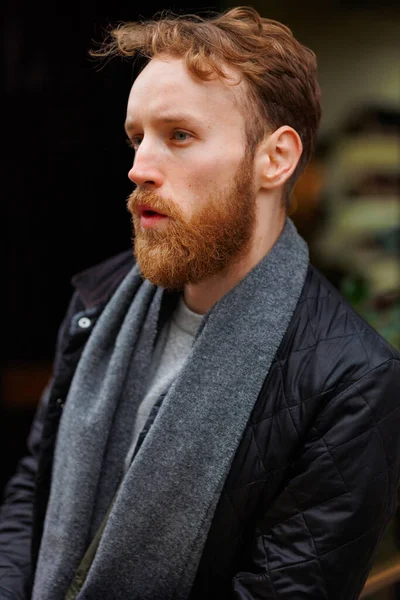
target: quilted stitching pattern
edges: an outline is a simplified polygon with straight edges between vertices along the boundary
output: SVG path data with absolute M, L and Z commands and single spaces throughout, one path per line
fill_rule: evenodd
M 368 575 L 378 541 L 395 510 L 396 492 L 400 474 L 400 362 L 398 354 L 350 308 L 332 286 L 314 269 L 310 267 L 303 294 L 265 382 L 235 458 L 214 517 L 191 598 L 216 598 L 294 600 L 309 599 L 349 600 L 357 598 Z
M 396 492 L 400 470 L 400 356 L 350 308 L 332 286 L 310 267 L 303 293 L 261 392 L 234 460 L 218 504 L 190 600 L 356 600 L 370 569 L 374 551 L 396 507 Z M 50 483 L 52 453 L 60 411 L 56 399 L 65 396 L 84 341 L 68 338 L 64 325 L 60 332 L 55 369 L 56 376 L 42 442 L 42 460 L 37 468 L 38 432 L 30 444 L 33 454 L 10 484 L 10 497 L 17 494 L 21 501 L 9 507 L 0 543 L 8 544 L 9 530 L 20 531 L 27 540 L 31 535 L 31 489 L 34 473 L 38 467 L 33 538 L 33 565 L 38 547 Z M 75 281 L 79 289 L 64 323 L 69 324 L 70 315 L 95 303 L 104 302 L 131 264 L 131 252 Z M 13 557 L 2 555 L 5 576 L 1 582 L 18 597 L 23 593 L 19 583 L 30 585 L 27 572 L 29 545 L 16 543 Z M 21 520 L 22 510 L 29 510 L 29 518 Z M 86 284 L 96 281 L 94 293 Z

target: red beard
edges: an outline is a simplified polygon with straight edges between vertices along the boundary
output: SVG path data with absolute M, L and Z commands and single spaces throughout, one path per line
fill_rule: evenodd
M 253 189 L 253 160 L 246 155 L 239 167 L 231 188 L 225 192 L 215 192 L 188 219 L 173 201 L 163 199 L 154 192 L 142 189 L 134 191 L 128 199 L 128 209 L 132 215 L 134 231 L 134 252 L 143 276 L 154 284 L 165 288 L 181 290 L 186 283 L 198 283 L 220 272 L 240 259 L 246 252 L 251 240 L 255 224 L 255 193 Z M 139 205 L 146 205 L 168 217 L 159 228 L 141 229 L 138 209 Z

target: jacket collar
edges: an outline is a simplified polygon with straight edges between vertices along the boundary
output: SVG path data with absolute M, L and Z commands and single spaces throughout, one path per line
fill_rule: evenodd
M 80 272 L 72 278 L 71 283 L 79 293 L 84 305 L 85 310 L 97 307 L 104 307 L 122 281 L 131 269 L 135 263 L 135 258 L 131 249 L 120 253 L 107 260 Z M 180 294 L 180 292 L 165 290 L 163 297 L 158 326 L 160 329 L 172 313 L 178 302 Z
M 71 282 L 79 293 L 86 309 L 91 308 L 97 305 L 106 303 L 121 282 L 132 267 L 135 261 L 132 250 L 128 250 L 120 253 L 96 265 L 82 271 L 72 277 Z

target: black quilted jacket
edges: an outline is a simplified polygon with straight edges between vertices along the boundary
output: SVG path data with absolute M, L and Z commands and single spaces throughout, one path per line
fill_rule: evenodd
M 349 307 L 338 293 L 311 265 L 301 298 L 263 386 L 226 481 L 210 530 L 190 600 L 324 600 L 351 600 L 357 598 L 368 575 L 377 545 L 396 508 L 396 491 L 400 470 L 400 356 Z M 50 485 L 52 459 L 59 418 L 77 362 L 94 323 L 111 294 L 133 264 L 130 251 L 83 273 L 74 279 L 76 291 L 59 334 L 53 379 L 40 405 L 29 439 L 30 455 L 23 459 L 7 488 L 0 519 L 0 600 L 28 599 L 40 541 Z

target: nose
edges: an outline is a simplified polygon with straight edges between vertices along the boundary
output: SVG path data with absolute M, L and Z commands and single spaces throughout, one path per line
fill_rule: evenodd
M 133 164 L 128 173 L 128 178 L 139 187 L 154 187 L 158 188 L 162 186 L 164 179 L 160 169 L 160 159 L 155 148 L 150 145 L 150 143 L 145 143 L 144 138 L 136 151 Z

